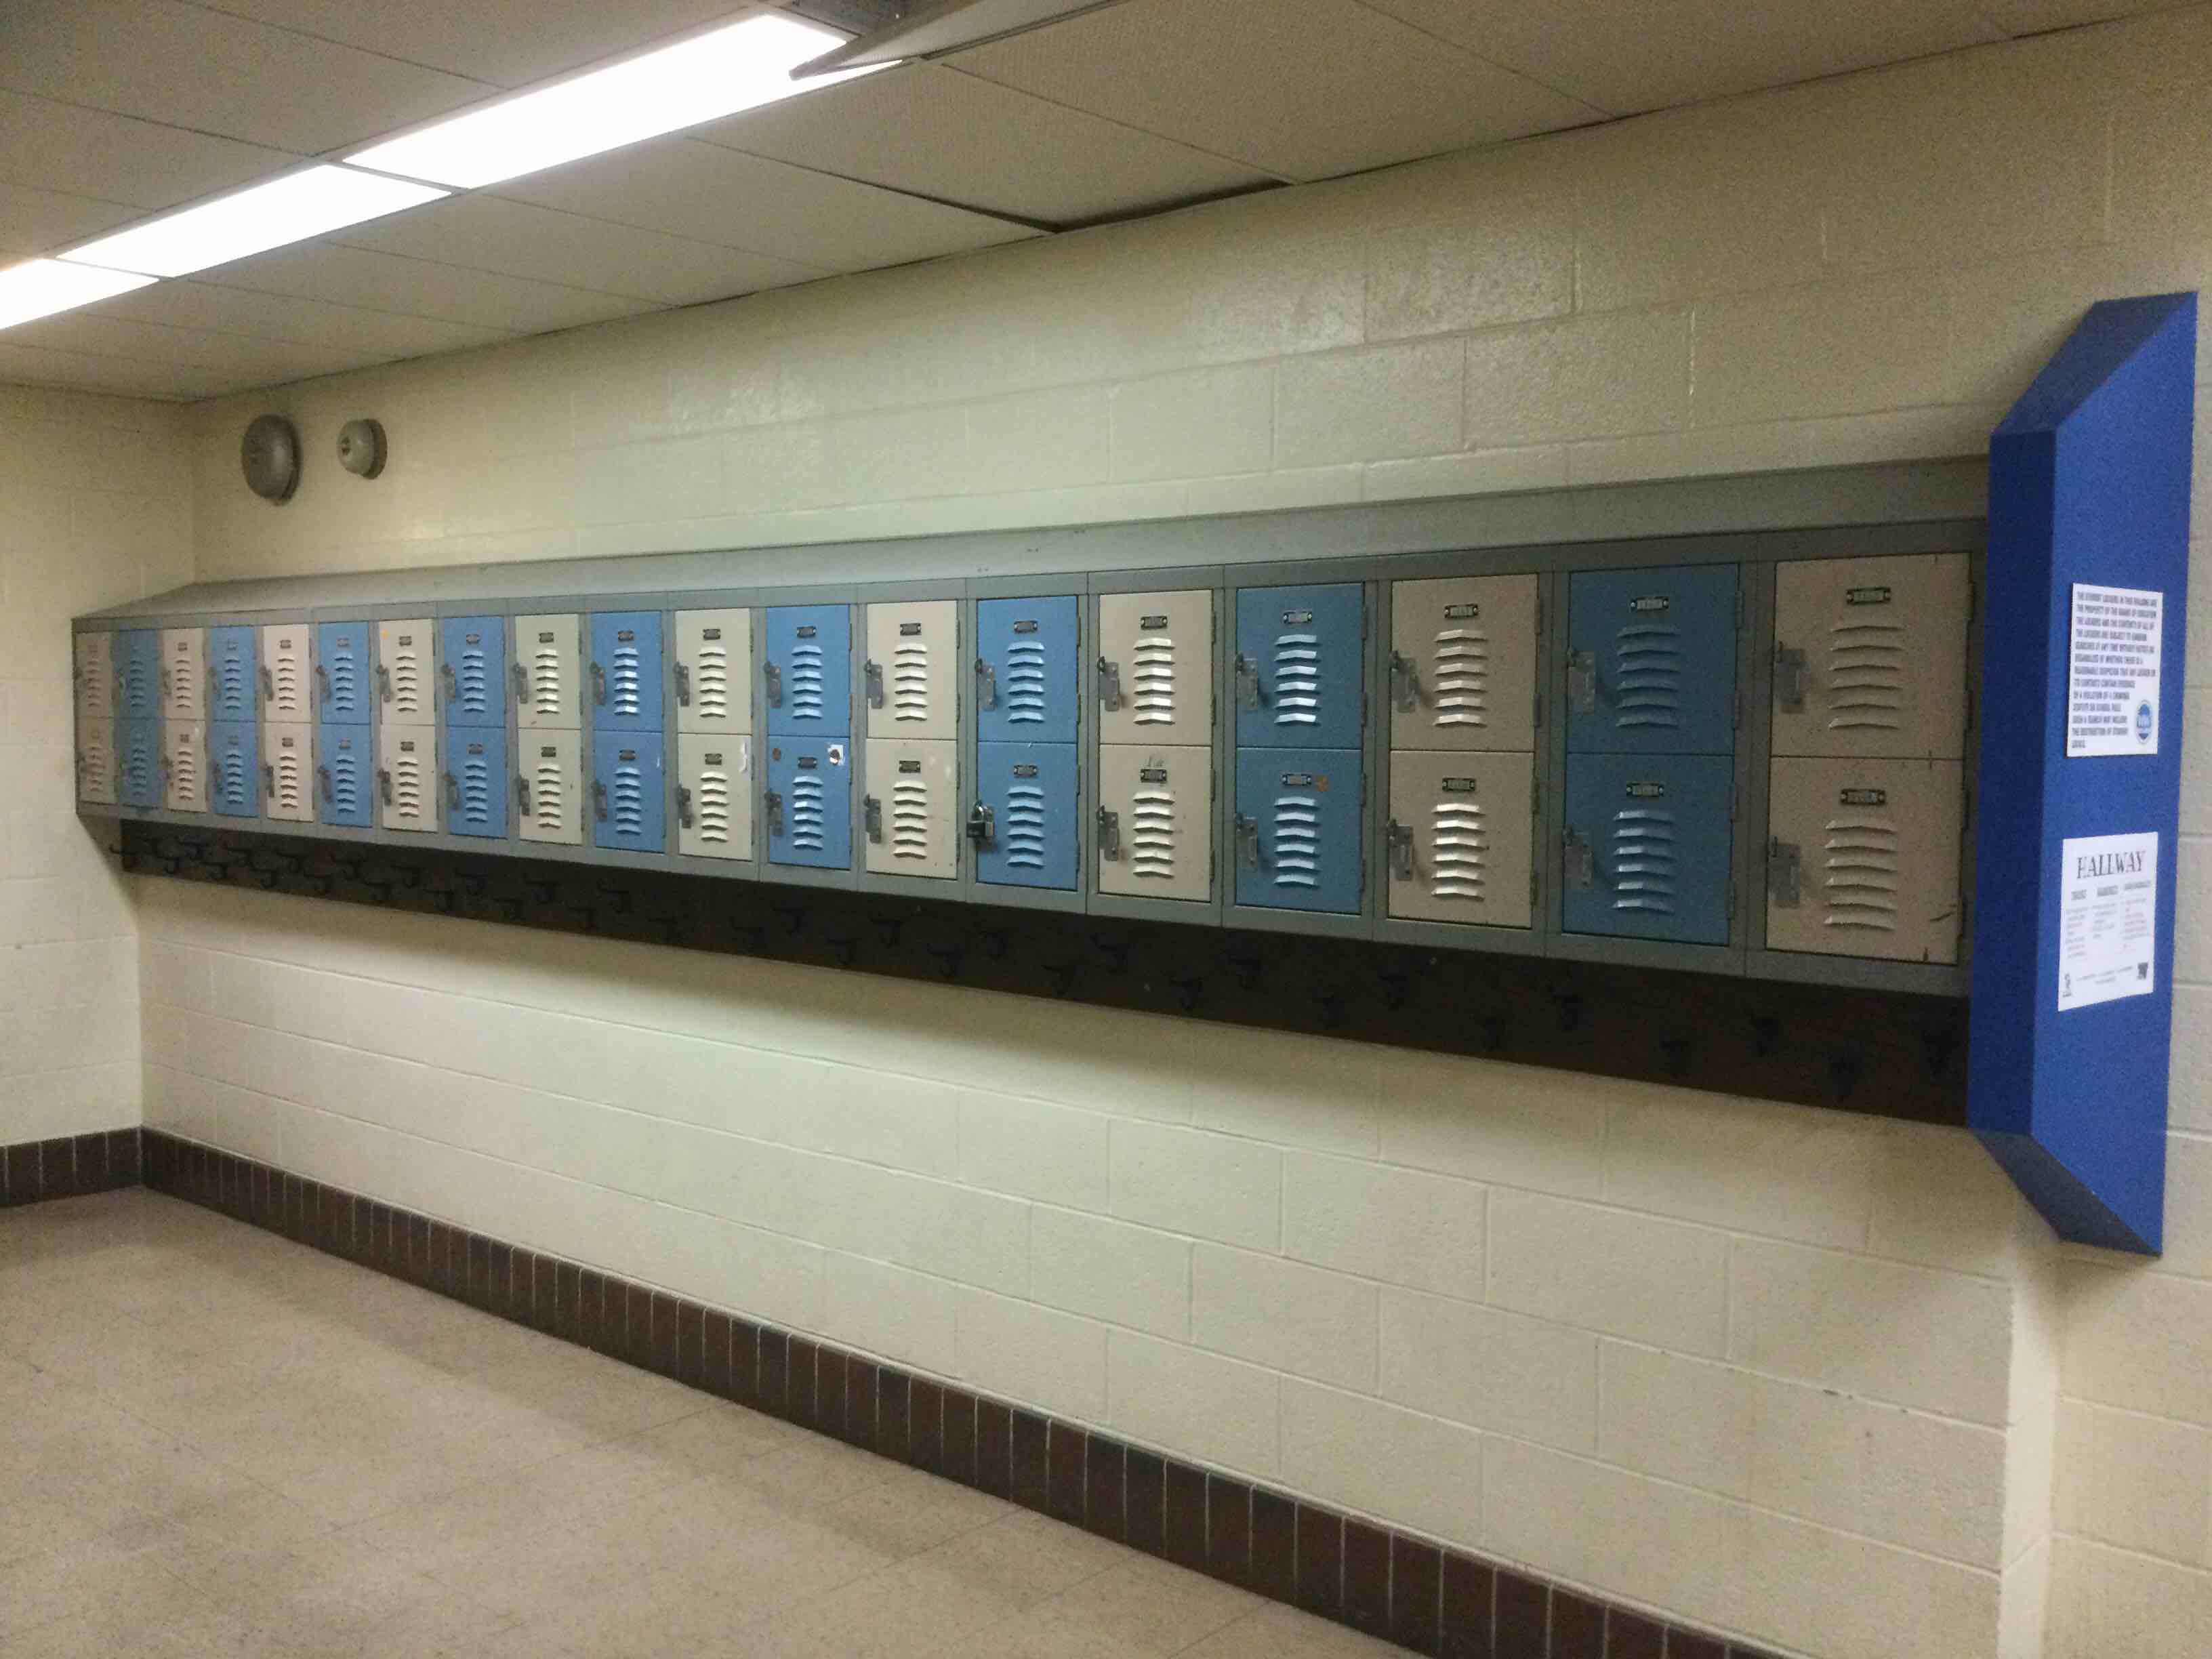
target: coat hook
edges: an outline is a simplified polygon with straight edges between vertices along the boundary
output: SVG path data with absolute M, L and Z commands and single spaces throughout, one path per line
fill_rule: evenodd
M 1256 946 L 1224 946 L 1222 951 L 1222 960 L 1236 973 L 1240 987 L 1246 990 L 1255 989 L 1258 986 L 1263 966 L 1263 958 Z
M 808 915 L 807 907 L 798 904 L 785 904 L 773 907 L 775 913 L 784 920 L 787 933 L 794 936 L 804 931 Z
M 1753 1015 L 1751 1021 L 1754 1054 L 1761 1058 L 1771 1056 L 1778 1048 L 1781 1040 L 1781 1022 L 1778 1017 L 1770 1012 Z
M 903 917 L 894 915 L 877 915 L 872 918 L 883 945 L 887 948 L 896 948 L 901 944 L 905 921 Z
M 1558 1012 L 1559 1029 L 1562 1032 L 1576 1032 L 1581 1029 L 1583 1001 L 1582 994 L 1577 989 L 1553 990 L 1552 996 Z
M 1848 1100 L 1852 1097 L 1863 1075 L 1863 1064 L 1860 1056 L 1853 1053 L 1836 1056 L 1831 1060 L 1828 1070 L 1831 1080 L 1835 1088 L 1838 1100 Z
M 1009 928 L 1000 927 L 979 930 L 976 936 L 982 944 L 985 956 L 993 961 L 1002 960 L 1006 957 L 1010 945 L 1011 935 Z
M 1108 958 L 1109 972 L 1117 975 L 1127 972 L 1133 945 L 1129 939 L 1096 931 L 1091 933 L 1091 940 L 1095 948 Z
M 1340 991 L 1332 989 L 1318 993 L 1312 998 L 1321 1014 L 1321 1023 L 1324 1030 L 1335 1030 L 1342 1025 L 1345 1011 L 1345 997 Z
M 1410 975 L 1401 968 L 1384 968 L 1377 969 L 1376 976 L 1382 990 L 1384 1006 L 1390 1011 L 1402 1010 L 1409 999 L 1411 981 Z
M 1041 964 L 1042 970 L 1047 977 L 1051 994 L 1057 998 L 1066 998 L 1072 994 L 1079 972 L 1079 964 L 1073 961 L 1057 963 L 1048 962 Z
M 1194 1012 L 1199 1005 L 1204 984 L 1202 978 L 1194 975 L 1169 979 L 1166 982 L 1175 994 L 1176 1003 L 1181 1011 L 1187 1013 Z
M 1690 1068 L 1692 1046 L 1687 1037 L 1674 1036 L 1662 1039 L 1660 1043 L 1666 1074 L 1670 1078 L 1678 1079 L 1686 1076 Z
M 1951 1061 L 1957 1050 L 1962 1032 L 1956 1022 L 1932 1023 L 1922 1029 L 1921 1035 L 1923 1054 L 1930 1079 L 1941 1079 L 1949 1069 Z
M 965 945 L 956 943 L 929 945 L 925 947 L 926 953 L 937 961 L 940 977 L 950 981 L 959 977 L 964 963 Z
M 825 933 L 823 942 L 830 948 L 840 966 L 850 967 L 855 960 L 858 943 L 857 936 L 850 933 Z
M 1504 1047 L 1505 1023 L 1502 1015 L 1493 1013 L 1480 1017 L 1476 1023 L 1483 1036 L 1482 1052 L 1494 1055 Z

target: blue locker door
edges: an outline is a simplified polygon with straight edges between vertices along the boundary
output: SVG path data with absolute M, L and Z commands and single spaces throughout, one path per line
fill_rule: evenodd
M 979 744 L 977 778 L 979 803 L 991 813 L 991 839 L 978 850 L 976 876 L 982 883 L 1073 890 L 1077 878 L 1077 802 L 1078 749 L 1073 744 Z
M 508 804 L 512 789 L 507 760 L 507 734 L 504 726 L 450 728 L 446 743 L 447 826 L 452 834 L 479 837 L 503 838 L 507 835 Z
M 327 725 L 348 726 L 366 724 L 373 719 L 373 690 L 369 671 L 369 625 L 364 622 L 325 623 L 317 629 L 317 711 L 319 720 Z
M 256 724 L 248 720 L 213 722 L 209 728 L 209 799 L 215 811 L 226 816 L 258 817 L 260 795 L 260 757 Z
M 208 667 L 210 681 L 209 718 L 216 722 L 253 721 L 258 714 L 258 653 L 257 630 L 248 624 L 213 628 L 208 632 Z
M 1238 904 L 1333 913 L 1358 913 L 1362 891 L 1360 753 L 1357 749 L 1247 749 L 1238 754 L 1236 833 L 1232 839 Z
M 596 613 L 591 617 L 589 675 L 594 730 L 659 733 L 663 724 L 662 617 L 658 611 Z
M 1066 597 L 980 600 L 976 606 L 978 738 L 982 742 L 1073 744 L 1077 736 L 1077 700 L 1079 684 L 1078 599 Z
M 816 739 L 848 737 L 851 732 L 851 611 L 845 605 L 770 607 L 766 611 L 763 675 L 767 682 L 768 733 Z
M 592 793 L 594 844 L 602 848 L 643 852 L 665 851 L 664 739 L 659 732 L 601 729 L 593 735 L 594 776 Z
M 1569 757 L 1565 848 L 1565 927 L 1571 933 L 1718 945 L 1729 940 L 1733 762 L 1726 756 L 1581 755 Z
M 766 787 L 769 860 L 775 863 L 837 869 L 850 868 L 852 826 L 850 747 L 843 739 L 820 744 L 789 740 L 770 744 Z
M 1575 573 L 1570 582 L 1569 747 L 1577 752 L 1723 754 L 1733 752 L 1735 717 L 1738 570 L 1725 565 Z
M 113 643 L 115 671 L 118 690 L 117 706 L 118 717 L 125 720 L 158 719 L 162 711 L 159 635 L 155 629 L 129 629 L 117 633 Z
M 445 618 L 441 624 L 442 708 L 447 728 L 480 728 L 505 726 L 507 674 L 506 624 L 503 617 L 475 616 Z
M 1234 680 L 1239 747 L 1358 749 L 1364 740 L 1365 664 L 1364 588 L 1358 583 L 1243 589 L 1237 594 Z
M 371 825 L 374 792 L 374 728 L 367 723 L 343 725 L 325 722 L 318 731 L 317 813 L 320 822 L 333 826 L 366 828 Z
M 161 729 L 158 719 L 135 718 L 118 720 L 116 726 L 117 757 L 117 799 L 123 805 L 147 808 L 161 806 L 164 795 L 162 769 Z

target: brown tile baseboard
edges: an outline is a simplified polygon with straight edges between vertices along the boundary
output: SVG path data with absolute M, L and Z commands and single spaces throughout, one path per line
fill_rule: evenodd
M 0 1208 L 140 1186 L 142 1131 L 134 1127 L 0 1146 Z
M 1015 1502 L 1127 1545 L 1439 1659 L 1771 1659 L 1761 1651 L 1606 1604 L 1510 1569 L 777 1328 L 313 1182 L 150 1128 L 143 1132 L 143 1184 L 705 1391 Z M 130 1134 L 135 1176 L 140 1131 Z

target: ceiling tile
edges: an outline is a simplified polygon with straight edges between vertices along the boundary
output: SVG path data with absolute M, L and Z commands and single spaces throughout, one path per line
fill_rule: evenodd
M 1133 0 L 958 55 L 949 62 L 991 80 L 1295 179 L 1315 179 L 1587 122 L 1599 112 L 1524 77 L 1476 58 L 1354 0 Z
M 827 271 L 760 254 L 547 210 L 489 194 L 453 198 L 343 233 L 344 244 L 513 275 L 537 277 L 674 304 L 686 304 L 809 280 Z
M 203 369 L 248 377 L 248 384 L 271 384 L 340 371 L 376 360 L 376 355 L 325 343 L 311 345 L 156 325 L 108 314 L 102 307 L 92 307 L 34 321 L 7 331 L 6 340 L 27 346 Z
M 923 196 L 1053 224 L 1085 223 L 1273 183 L 1265 172 L 934 64 L 909 64 L 696 129 L 696 138 Z
M 286 153 L 123 116 L 11 93 L 0 93 L 0 180 L 86 195 L 149 210 L 164 208 L 262 178 L 294 164 L 296 158 Z
M 1822 76 L 2002 39 L 1971 0 L 1861 0 L 1814 6 L 1747 6 L 1730 0 L 1696 0 L 1667 8 L 1663 26 L 1656 23 L 1649 0 L 1559 0 L 1535 8 L 1521 0 L 1366 0 L 1367 3 L 1466 51 L 1515 70 L 1588 104 L 1616 113 L 1644 112 Z
M 656 309 L 654 301 L 329 243 L 315 243 L 285 248 L 202 273 L 200 281 L 249 291 L 294 296 L 522 333 L 553 331 Z
M 507 331 L 422 317 L 400 315 L 285 295 L 257 293 L 191 280 L 162 283 L 100 303 L 98 313 L 180 329 L 190 329 L 359 352 L 389 360 L 481 345 L 512 337 Z
M 308 155 L 344 146 L 475 101 L 490 89 L 480 82 L 169 0 L 11 0 L 0 9 L 0 88 Z
M 641 144 L 510 183 L 499 194 L 567 212 L 759 252 L 836 271 L 870 269 L 1027 238 L 1038 233 L 1012 222 L 689 139 L 672 138 Z
M 85 198 L 0 182 L 0 256 L 40 255 L 76 242 L 138 216 L 137 209 Z
M 252 383 L 221 372 L 113 356 L 91 355 L 15 343 L 12 336 L 0 337 L 0 382 L 57 386 L 131 396 L 174 400 L 198 399 Z

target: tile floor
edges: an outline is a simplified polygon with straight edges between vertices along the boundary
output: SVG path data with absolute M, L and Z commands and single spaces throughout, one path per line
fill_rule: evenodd
M 1399 1650 L 966 1489 L 816 1436 L 182 1203 L 136 1189 L 0 1213 L 0 1659 L 62 1659 L 65 1656 L 529 1659 L 961 1656 L 976 1659 L 1083 1659 L 1187 1653 L 1195 1659 L 1324 1659 Z

